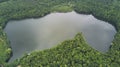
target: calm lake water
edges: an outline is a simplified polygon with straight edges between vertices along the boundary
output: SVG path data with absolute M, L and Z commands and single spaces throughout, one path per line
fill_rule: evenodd
M 4 30 L 7 34 L 9 40 L 10 40 L 13 53 L 13 55 L 10 60 L 10 62 L 18 58 L 23 56 L 25 53 L 29 53 L 32 51 L 37 50 L 41 50 L 53 47 L 57 45 L 59 43 L 65 40 L 72 39 L 77 33 L 82 32 L 88 44 L 95 49 L 101 52 L 105 52 L 108 51 L 110 45 L 113 39 L 116 32 L 115 28 L 112 25 L 100 20 L 96 19 L 94 16 L 90 15 L 77 14 L 77 13 L 73 11 L 74 12 L 62 13 L 52 13 L 42 18 L 34 19 L 29 19 L 14 21 L 9 21 L 5 29 Z

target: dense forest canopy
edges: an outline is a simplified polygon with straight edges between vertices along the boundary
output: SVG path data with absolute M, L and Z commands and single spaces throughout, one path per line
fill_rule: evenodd
M 0 2 L 4 2 L 9 0 L 0 0 Z
M 86 66 L 96 67 L 100 66 L 101 67 L 103 66 L 104 67 L 108 66 L 113 67 L 119 67 L 120 65 L 120 1 L 118 0 L 5 0 L 0 0 L 0 66 L 16 67 L 16 65 L 19 65 L 23 67 L 40 67 L 45 66 L 57 67 L 55 66 L 62 67 L 74 67 L 72 66 L 79 67 L 83 67 L 81 66 L 88 67 Z M 73 10 L 76 11 L 76 12 L 86 14 L 90 14 L 94 15 L 98 19 L 106 21 L 115 26 L 116 30 L 117 30 L 117 34 L 116 34 L 111 46 L 110 47 L 109 51 L 107 53 L 103 54 L 93 49 L 85 43 L 85 42 L 81 34 L 79 34 L 72 40 L 65 41 L 56 47 L 42 51 L 40 51 L 34 52 L 29 55 L 25 55 L 24 57 L 19 60 L 17 60 L 13 63 L 12 64 L 8 64 L 7 62 L 12 54 L 11 51 L 12 53 L 10 46 L 9 47 L 9 42 L 7 39 L 6 35 L 3 31 L 4 28 L 9 20 L 19 20 L 27 18 L 35 18 L 42 17 L 52 12 L 68 12 Z

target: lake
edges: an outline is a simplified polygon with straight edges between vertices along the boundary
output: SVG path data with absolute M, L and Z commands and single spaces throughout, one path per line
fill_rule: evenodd
M 8 22 L 4 30 L 6 32 L 7 36 L 10 41 L 10 44 L 12 48 L 13 54 L 9 62 L 11 62 L 18 58 L 22 57 L 25 53 L 29 53 L 36 50 L 42 50 L 50 48 L 57 46 L 57 44 L 66 40 L 74 38 L 74 37 L 77 33 L 82 32 L 84 37 L 85 37 L 86 42 L 92 47 L 97 50 L 104 53 L 108 51 L 110 45 L 111 45 L 113 38 L 114 40 L 114 36 L 116 33 L 116 31 L 114 27 L 110 24 L 104 21 L 96 19 L 94 16 L 90 15 L 79 14 L 73 11 L 72 12 L 64 13 L 52 13 L 45 16 L 41 18 L 33 19 L 35 18 L 20 20 L 13 20 Z

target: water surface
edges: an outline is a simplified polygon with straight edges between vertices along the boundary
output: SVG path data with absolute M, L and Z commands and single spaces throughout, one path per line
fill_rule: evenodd
M 106 22 L 96 19 L 94 16 L 90 15 L 77 14 L 77 13 L 73 11 L 74 12 L 62 13 L 52 13 L 42 18 L 34 19 L 28 19 L 16 21 L 9 21 L 5 29 L 4 30 L 7 34 L 9 40 L 10 40 L 13 53 L 13 55 L 10 60 L 10 62 L 24 55 L 24 53 L 28 53 L 30 52 L 38 49 L 41 50 L 53 47 L 57 45 L 59 43 L 63 41 L 68 39 L 72 39 L 77 33 L 82 32 L 88 44 L 95 49 L 99 51 L 104 52 L 108 51 L 110 45 L 113 39 L 116 32 L 115 28 L 110 24 L 109 24 Z

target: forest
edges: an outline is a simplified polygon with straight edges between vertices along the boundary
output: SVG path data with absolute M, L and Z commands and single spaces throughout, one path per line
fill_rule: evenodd
M 120 0 L 0 0 L 0 67 L 15 67 L 19 66 L 24 67 L 119 67 L 120 65 Z M 29 54 L 25 54 L 24 57 L 21 58 L 17 60 L 12 63 L 7 63 L 10 58 L 12 55 L 12 51 L 11 49 L 9 40 L 8 40 L 6 35 L 3 31 L 8 21 L 13 20 L 19 20 L 29 18 L 37 18 L 42 17 L 50 13 L 55 12 L 68 12 L 73 11 L 73 10 L 81 14 L 91 14 L 97 18 L 101 20 L 107 21 L 115 27 L 117 31 L 117 34 L 116 34 L 108 52 L 106 53 L 102 53 L 93 49 L 87 44 L 86 43 L 84 39 L 84 35 L 83 37 L 81 33 L 76 34 L 75 38 L 71 40 L 67 40 L 58 44 L 58 46 L 48 49 L 41 51 L 35 51 Z

